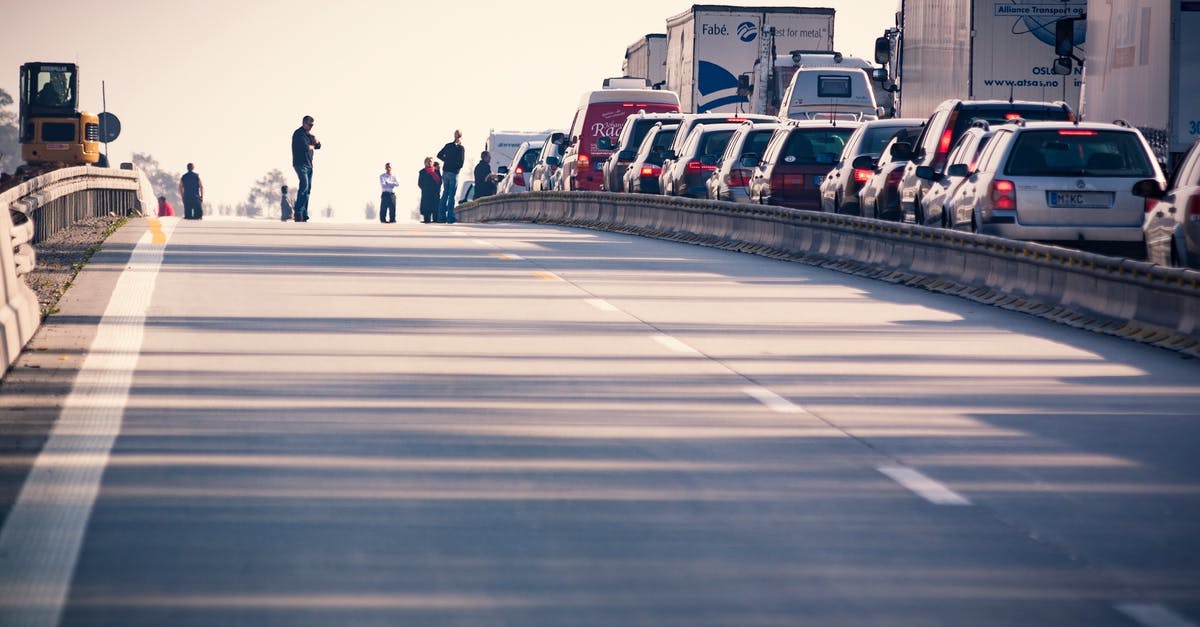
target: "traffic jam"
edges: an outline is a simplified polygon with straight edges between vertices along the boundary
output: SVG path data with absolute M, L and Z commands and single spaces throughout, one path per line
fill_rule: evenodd
M 584 93 L 568 126 L 532 134 L 501 162 L 501 193 L 575 190 L 643 194 L 778 206 L 893 221 L 1068 247 L 1173 266 L 1200 266 L 1200 92 L 1200 48 L 1189 39 L 1171 36 L 1180 29 L 1200 29 L 1200 3 L 1172 2 L 1172 11 L 1135 13 L 1107 2 L 1068 0 L 1054 11 L 1031 15 L 1016 3 L 1004 11 L 976 10 L 980 3 L 926 0 L 903 2 L 894 27 L 877 39 L 872 61 L 833 51 L 833 8 L 696 6 L 666 21 L 666 34 L 648 34 L 627 47 L 622 77 L 605 79 L 599 89 Z M 1130 47 L 1121 35 L 1085 37 L 1085 23 L 1131 20 L 1143 37 Z M 928 17 L 971 24 L 976 34 L 945 55 L 944 24 Z M 930 72 L 929 54 L 937 45 L 940 57 Z

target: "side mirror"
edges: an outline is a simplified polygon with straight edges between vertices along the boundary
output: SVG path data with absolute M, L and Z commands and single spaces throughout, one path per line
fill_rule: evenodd
M 507 166 L 501 166 L 497 169 L 497 173 L 501 175 L 505 175 L 507 174 L 509 170 Z
M 871 79 L 876 82 L 882 83 L 886 83 L 889 79 L 889 75 L 887 69 L 883 68 L 876 68 L 871 71 Z
M 935 171 L 932 167 L 925 165 L 917 167 L 915 171 L 916 176 L 921 179 L 930 181 L 937 180 L 937 175 Z
M 597 148 L 604 150 L 612 150 L 613 148 L 612 142 L 610 137 L 605 136 L 601 136 L 597 141 Z
M 891 59 L 891 40 L 887 37 L 879 37 L 875 39 L 874 52 L 875 63 L 882 65 L 887 64 Z
M 636 152 L 632 150 L 623 150 L 618 153 L 617 158 L 620 161 L 633 161 L 636 157 Z
M 968 164 L 956 163 L 949 166 L 947 173 L 949 176 L 962 177 L 970 176 L 971 173 Z
M 752 169 L 758 166 L 759 160 L 757 156 L 749 154 L 743 156 L 740 161 L 740 165 L 744 168 L 748 169 Z
M 854 159 L 851 165 L 856 169 L 861 169 L 865 170 L 870 169 L 874 169 L 876 165 L 875 159 L 869 155 L 860 155 Z
M 1071 18 L 1065 18 L 1055 21 L 1055 54 L 1061 57 L 1071 57 L 1074 51 L 1074 41 L 1075 19 Z
M 895 160 L 911 160 L 913 155 L 912 146 L 910 143 L 904 142 L 895 142 L 890 149 L 890 155 Z
M 1073 70 L 1073 60 L 1069 57 L 1059 57 L 1054 60 L 1052 67 L 1053 74 L 1057 75 L 1066 76 L 1071 74 Z
M 1132 189 L 1132 193 L 1136 196 L 1154 199 L 1160 199 L 1165 195 L 1165 191 L 1159 181 L 1152 179 L 1144 179 L 1135 183 Z
M 546 158 L 546 164 L 553 167 L 561 167 L 561 162 L 559 158 L 554 156 L 550 156 Z

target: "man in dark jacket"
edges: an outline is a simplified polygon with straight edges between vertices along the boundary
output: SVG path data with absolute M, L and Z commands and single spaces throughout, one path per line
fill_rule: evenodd
M 490 152 L 486 151 L 482 151 L 480 160 L 476 165 L 474 169 L 474 198 L 481 198 L 487 196 L 493 195 L 497 192 L 497 187 L 496 183 L 497 177 L 492 173 L 490 163 Z
M 312 116 L 303 116 L 301 127 L 294 131 L 291 142 L 293 166 L 299 179 L 296 202 L 293 208 L 295 222 L 308 222 L 308 205 L 311 188 L 313 165 L 313 150 L 321 148 L 321 144 L 311 132 L 314 122 Z
M 184 204 L 184 219 L 195 220 L 203 219 L 202 203 L 204 192 L 203 184 L 199 176 L 194 170 L 194 163 L 187 163 L 187 171 L 181 178 L 179 184 L 179 192 Z
M 465 150 L 461 143 L 461 130 L 454 130 L 454 140 L 444 145 L 436 157 L 443 162 L 442 172 L 443 190 L 439 205 L 439 213 L 446 223 L 453 223 L 455 219 L 453 210 L 457 185 L 457 176 L 464 164 L 465 158 Z

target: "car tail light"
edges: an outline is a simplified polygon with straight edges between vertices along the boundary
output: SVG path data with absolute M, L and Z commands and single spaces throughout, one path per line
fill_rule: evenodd
M 1008 180 L 994 180 L 990 186 L 989 194 L 994 209 L 1001 210 L 1016 210 L 1015 186 L 1013 182 Z
M 904 172 L 904 168 L 900 167 L 897 167 L 887 174 L 885 181 L 885 187 L 889 189 L 897 189 L 903 177 Z
M 865 184 L 870 178 L 874 171 L 870 169 L 855 168 L 853 172 L 854 181 L 860 184 Z
M 517 166 L 514 172 L 514 185 L 525 186 L 524 171 L 521 166 Z
M 656 178 L 660 176 L 661 172 L 661 167 L 653 165 L 643 165 L 638 175 L 642 178 Z
M 591 165 L 591 161 L 589 156 L 585 154 L 577 154 L 577 169 L 581 170 L 585 170 L 590 169 Z
M 1022 119 L 1022 114 L 1014 112 L 1009 112 L 1004 115 L 1004 120 L 1010 121 Z
M 1093 136 L 1097 135 L 1097 131 L 1084 129 L 1060 129 L 1057 134 L 1064 136 Z
M 1200 221 L 1200 192 L 1196 192 L 1191 195 L 1186 206 L 1186 213 L 1188 221 Z
M 686 169 L 689 174 L 697 174 L 702 172 L 715 170 L 715 165 L 709 164 L 703 164 L 699 159 L 694 159 L 687 162 Z
M 742 123 L 750 120 L 746 118 L 740 117 L 730 117 L 725 119 L 727 123 Z
M 726 177 L 726 184 L 732 187 L 744 187 L 749 185 L 750 179 L 752 174 L 752 170 L 740 169 L 731 169 Z

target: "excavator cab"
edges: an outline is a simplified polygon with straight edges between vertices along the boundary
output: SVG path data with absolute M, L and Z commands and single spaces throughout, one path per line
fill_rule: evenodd
M 78 85 L 78 65 L 68 63 L 30 62 L 21 66 L 19 104 L 19 140 L 22 146 L 22 157 L 29 164 L 83 165 L 97 162 L 100 156 L 99 137 L 99 116 L 79 110 Z

